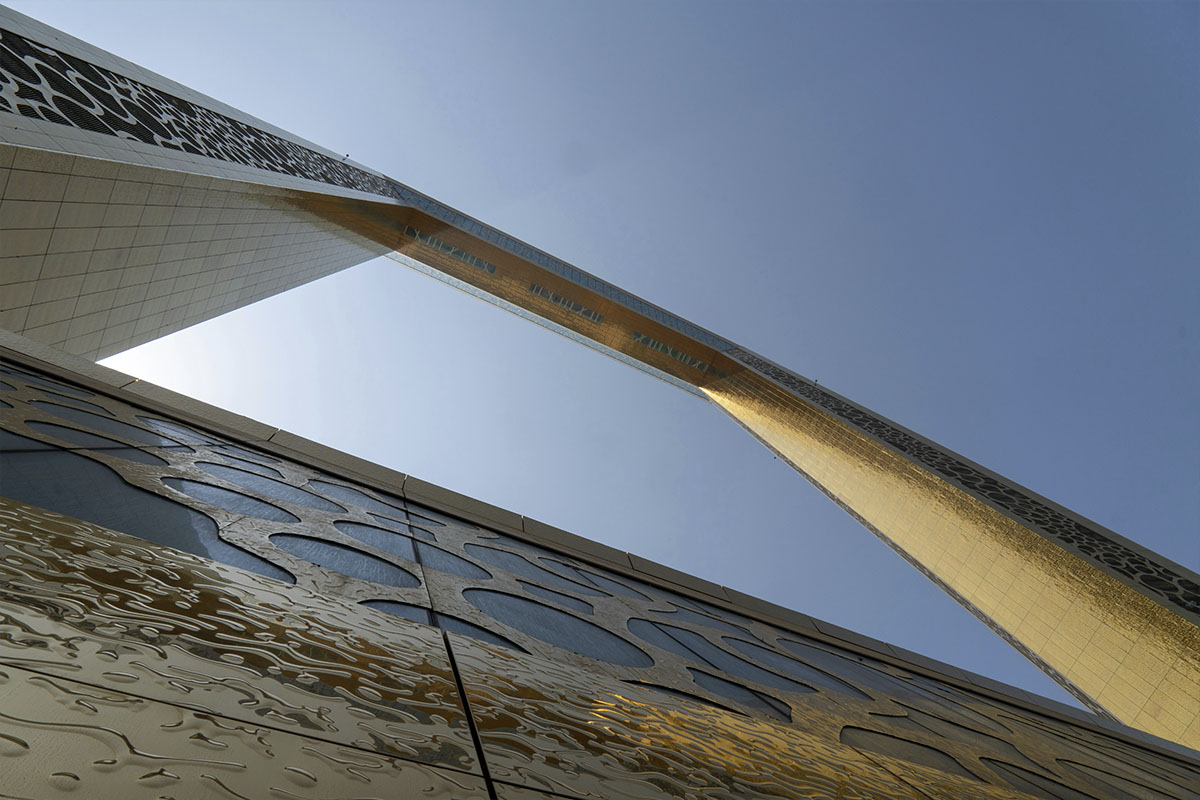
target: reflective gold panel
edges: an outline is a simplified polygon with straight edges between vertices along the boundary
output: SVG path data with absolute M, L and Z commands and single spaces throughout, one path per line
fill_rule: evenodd
M 1200 747 L 1200 629 L 1126 582 L 1122 582 L 847 425 L 751 374 L 716 382 L 704 390 L 713 400 L 966 606 L 1091 705 L 1102 708 L 1125 723 L 1195 748 Z
M 937 713 L 922 712 L 898 699 L 883 705 L 818 695 L 794 706 L 790 724 L 754 713 L 744 713 L 676 692 L 616 680 L 606 675 L 448 635 L 488 767 L 500 797 L 529 800 L 544 792 L 581 798 L 751 797 L 990 798 L 1126 798 L 1128 786 L 1159 800 L 1190 798 L 1200 781 L 1200 768 L 1105 736 L 1044 719 L 1035 714 L 946 690 Z M 930 682 L 928 692 L 936 696 L 944 690 Z
M 0 497 L 0 663 L 88 683 L 103 691 L 118 691 L 355 748 L 466 771 L 480 770 L 440 632 L 350 603 L 217 564 Z
M 485 800 L 489 795 L 480 777 L 390 758 L 371 752 L 313 739 L 246 722 L 5 665 L 0 667 L 0 797 L 46 800 L 62 797 L 99 799 L 114 798 L 161 800 L 165 798 L 425 798 L 445 800 Z

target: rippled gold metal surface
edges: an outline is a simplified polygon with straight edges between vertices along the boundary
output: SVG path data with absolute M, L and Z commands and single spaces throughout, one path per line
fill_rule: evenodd
M 1136 591 L 842 423 L 748 374 L 706 386 L 708 396 L 927 574 L 1035 658 L 1123 722 L 1194 748 L 1200 747 L 1200 630 Z
M 473 745 L 440 632 L 333 598 L 329 598 L 0 498 L 0 663 L 90 683 L 105 690 L 116 690 L 357 748 L 460 770 L 478 771 Z
M 45 800 L 67 796 L 92 800 L 186 798 L 327 798 L 338 797 L 482 799 L 489 797 L 481 777 L 391 758 L 262 726 L 6 665 L 0 667 L 0 797 Z
M 963 781 L 987 785 L 973 793 L 1008 791 L 1012 780 L 1030 780 L 1119 800 L 1111 785 L 1140 787 L 1156 798 L 1186 798 L 1185 786 L 1200 783 L 1200 769 L 1178 764 L 1166 754 L 959 687 L 672 591 L 669 587 L 616 572 L 447 515 L 434 508 L 323 474 L 309 465 L 267 455 L 143 410 L 124 402 L 6 363 L 0 367 L 0 430 L 7 469 L 38 468 L 26 455 L 40 453 L 76 477 L 91 474 L 80 466 L 99 463 L 116 480 L 78 509 L 80 514 L 150 495 L 171 499 L 179 514 L 189 507 L 218 521 L 222 538 L 295 575 L 300 586 L 340 600 L 408 602 L 406 614 L 431 608 L 441 619 L 462 620 L 563 668 L 582 670 L 603 694 L 641 692 L 643 705 L 691 699 L 683 705 L 774 731 L 799 731 L 842 753 L 849 746 L 863 761 L 923 787 L 941 786 L 954 797 Z M 338 573 L 336 559 L 321 567 L 276 547 L 269 537 L 283 531 L 346 547 L 404 568 L 421 583 L 404 589 Z M 274 477 L 258 489 L 296 518 L 292 523 L 247 518 L 168 488 L 161 479 L 181 478 L 256 494 L 255 488 L 238 482 L 254 475 Z M 556 618 L 551 624 L 529 626 L 531 608 L 497 617 L 467 599 L 479 592 L 525 599 Z M 376 527 L 366 541 L 347 535 L 344 523 L 385 525 L 375 511 L 390 516 L 391 532 Z M 572 649 L 589 645 L 565 634 L 571 626 L 608 640 L 589 656 Z M 613 648 L 635 647 L 651 659 L 635 665 L 612 660 Z M 190 445 L 140 447 L 152 429 Z M 302 505 L 321 496 L 345 504 L 339 512 Z M 391 625 L 392 620 L 353 606 L 351 618 Z M 47 391 L 63 403 L 95 412 L 85 415 L 46 405 Z M 69 596 L 73 586 L 59 582 L 41 598 Z M 125 626 L 132 625 L 140 610 L 118 603 Z M 56 509 L 61 497 L 34 490 L 40 502 Z M 30 490 L 30 481 L 0 482 L 19 494 Z M 128 458 L 135 453 L 154 454 L 160 463 L 147 464 Z M 475 684 L 496 687 L 504 682 L 488 673 Z M 105 554 L 89 549 L 90 564 L 106 563 Z M 136 693 L 136 684 L 109 683 L 105 686 Z M 197 547 L 195 541 L 165 537 L 162 542 Z M 421 554 L 397 555 L 417 540 Z M 72 553 L 59 553 L 56 563 L 76 563 Z M 161 626 L 152 615 L 139 623 L 154 630 Z M 118 438 L 78 439 L 86 431 Z M 303 490 L 299 505 L 281 495 Z M 302 602 L 308 592 L 283 586 Z M 269 716 L 241 719 L 272 725 Z M 60 445 L 75 441 L 78 448 L 66 453 Z M 396 620 L 400 629 L 427 630 Z M 1110 782 L 1092 790 L 1097 775 Z M 26 540 L 39 543 L 36 525 Z M 225 714 L 239 714 L 226 698 Z M 218 549 L 215 558 L 239 557 Z M 281 585 L 255 578 L 256 583 L 274 588 Z M 252 472 L 220 472 L 237 466 Z M 303 726 L 288 729 L 309 736 Z
M 841 744 L 837 735 L 845 722 L 836 716 L 836 707 L 807 707 L 792 726 L 702 705 L 540 658 L 519 656 L 450 634 L 451 643 L 492 778 L 519 788 L 500 787 L 497 795 L 515 800 L 535 797 L 534 792 L 550 792 L 582 798 L 814 798 L 1022 798 L 1028 796 L 1009 787 L 925 767 Z

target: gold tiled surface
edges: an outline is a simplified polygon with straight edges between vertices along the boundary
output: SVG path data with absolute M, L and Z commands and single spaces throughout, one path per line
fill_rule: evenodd
M 443 640 L 438 631 L 336 599 L 329 598 L 0 497 L 0 669 L 11 666 L 84 682 L 104 691 L 118 691 L 374 753 L 475 773 L 479 768 Z
M 436 768 L 289 733 L 251 722 L 220 716 L 5 664 L 0 667 L 0 797 L 48 800 L 65 797 L 93 799 L 162 800 L 166 798 L 248 798 L 419 797 L 434 800 L 486 800 L 488 793 L 482 777 Z
M 332 221 L 302 208 L 302 193 L 149 167 L 0 144 L 0 327 L 78 355 L 96 360 L 361 262 L 388 251 Z
M 555 274 L 492 243 L 455 228 L 421 211 L 413 209 L 397 210 L 398 222 L 429 234 L 469 255 L 483 259 L 495 265 L 495 272 L 490 273 L 469 265 L 456 257 L 405 236 L 397 236 L 393 244 L 395 250 L 452 277 L 604 346 L 688 384 L 699 385 L 711 377 L 711 369 L 725 372 L 744 368 L 710 347 L 701 344 L 661 323 L 636 312 L 611 299 Z M 596 312 L 601 321 L 584 316 L 530 288 L 533 284 L 574 305 Z M 672 350 L 674 355 L 635 340 L 635 334 Z
M 858 432 L 749 372 L 705 387 L 708 396 L 894 546 L 1105 709 L 1125 723 L 1194 748 L 1200 747 L 1200 630 L 1155 602 Z

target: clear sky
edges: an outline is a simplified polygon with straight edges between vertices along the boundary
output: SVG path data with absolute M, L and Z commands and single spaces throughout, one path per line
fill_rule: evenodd
M 10 3 L 21 11 L 366 164 L 787 366 L 1193 569 L 1200 568 L 1200 319 L 1200 3 L 832 3 L 556 2 L 329 3 Z M 442 485 L 729 586 L 1061 700 L 1068 696 L 728 419 L 696 398 L 382 259 L 110 359 L 109 365 Z

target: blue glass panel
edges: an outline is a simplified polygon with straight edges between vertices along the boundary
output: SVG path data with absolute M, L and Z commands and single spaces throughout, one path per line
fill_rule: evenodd
M 408 502 L 409 519 L 430 528 L 446 527 L 446 523 L 442 521 L 429 516 L 430 512 L 428 510 Z
M 178 447 L 190 452 L 192 448 L 187 448 L 175 441 L 158 435 L 147 430 L 120 421 L 79 409 L 45 401 L 31 401 L 30 405 L 61 418 L 100 432 L 150 446 Z
M 367 600 L 360 604 L 369 607 L 425 625 L 433 625 L 430 610 L 419 606 L 399 602 L 379 600 Z
M 4 382 L 0 380 L 0 390 L 7 391 L 15 391 L 15 387 Z
M 678 593 L 656 587 L 652 590 L 661 597 L 670 601 L 676 607 L 684 606 L 702 614 L 722 619 L 736 624 L 741 629 L 740 633 L 744 635 L 746 632 L 745 628 L 753 624 L 752 620 L 733 612 L 691 597 L 687 597 Z
M 226 541 L 214 534 L 213 536 L 202 535 L 200 544 L 206 552 L 195 554 L 273 579 L 288 583 L 295 583 L 295 579 L 290 572 L 260 557 Z
M 0 495 L 196 555 L 226 563 L 273 578 L 290 581 L 290 574 L 248 552 L 227 543 L 218 537 L 216 523 L 207 516 L 169 499 L 129 485 L 109 467 L 76 453 L 0 430 Z
M 468 542 L 464 547 L 467 553 L 495 566 L 522 577 L 573 593 L 581 593 L 596 596 L 609 596 L 592 586 L 571 581 L 539 566 L 533 564 L 523 557 L 519 555 Z
M 869 660 L 864 663 L 829 652 L 821 648 L 788 639 L 780 638 L 778 644 L 789 650 L 805 661 L 835 675 L 842 676 L 857 685 L 875 689 L 894 698 L 909 699 L 927 707 L 931 703 L 940 708 L 945 715 L 962 719 L 968 726 L 1007 735 L 1011 732 L 991 719 L 945 697 L 918 685 L 919 679 L 906 680 L 887 673 L 881 665 L 878 669 L 872 667 Z
M 642 582 L 593 565 L 584 566 L 561 554 L 555 553 L 511 537 L 496 537 L 512 545 L 544 554 L 538 560 L 549 567 L 583 583 L 598 587 L 610 593 L 645 600 L 652 600 L 652 595 L 634 588 L 636 585 L 651 592 L 651 587 Z
M 757 710 L 758 712 L 785 722 L 790 722 L 791 718 L 790 706 L 780 700 L 711 674 L 691 668 L 687 668 L 696 684 L 714 693 L 728 698 L 747 708 Z
M 627 584 L 634 583 L 636 581 L 595 568 L 585 568 L 574 565 L 573 570 L 586 580 L 604 590 L 617 594 L 649 601 L 650 597 Z
M 380 515 L 368 512 L 368 515 L 383 526 L 402 533 L 419 535 L 423 538 L 434 539 L 433 535 L 425 531 L 417 531 L 404 522 Z M 397 512 L 397 516 L 403 516 L 403 514 Z
M 903 704 L 897 704 L 907 710 L 907 717 L 900 718 L 908 729 L 935 734 L 942 738 L 961 742 L 982 751 L 986 751 L 1015 763 L 1024 764 L 1034 769 L 1039 769 L 1038 765 L 1030 760 L 1015 747 L 1006 740 L 985 734 L 974 729 L 910 707 Z M 888 717 L 890 723 L 895 724 L 898 718 Z
M 1066 774 L 1083 781 L 1085 785 L 1094 786 L 1104 794 L 1132 798 L 1139 800 L 1177 800 L 1184 795 L 1168 794 L 1152 789 L 1146 784 L 1152 781 L 1142 770 L 1133 770 L 1131 774 L 1136 774 L 1140 780 L 1135 782 L 1085 764 L 1059 759 L 1056 763 L 1066 770 Z M 1122 763 L 1121 767 L 1128 772 L 1130 768 L 1127 763 Z M 1177 787 L 1182 793 L 1182 787 Z
M 25 424 L 33 430 L 80 447 L 101 452 L 131 461 L 154 466 L 161 466 L 168 463 L 164 460 L 146 452 L 117 441 L 91 433 L 68 427 L 36 421 L 30 421 Z
M 961 720 L 966 726 L 981 730 L 991 731 L 1006 735 L 1012 733 L 1009 729 L 970 707 L 974 703 L 979 702 L 977 698 L 955 689 L 937 681 L 932 681 L 918 675 L 908 674 L 904 680 L 896 680 L 908 689 L 908 693 L 921 697 L 926 701 L 925 708 L 929 709 L 931 704 L 935 707 L 942 718 Z
M 219 440 L 197 431 L 191 428 L 175 422 L 144 416 L 136 417 L 153 430 L 183 442 L 190 444 L 208 445 L 221 444 Z
M 537 585 L 523 581 L 517 581 L 525 590 L 536 597 L 567 607 L 584 614 L 593 615 L 594 610 L 591 604 L 565 594 L 541 587 Z
M 404 515 L 403 507 L 398 508 L 371 497 L 361 491 L 353 488 L 314 479 L 309 481 L 309 485 L 327 496 L 343 502 L 358 506 L 369 511 L 374 511 L 384 515 Z
M 642 640 L 688 660 L 703 661 L 698 655 L 686 647 L 652 622 L 637 618 L 630 618 L 627 623 L 628 629 Z
M 478 526 L 464 520 L 445 514 L 423 505 L 409 501 L 406 504 L 411 517 L 415 518 L 434 527 L 450 525 L 473 530 L 479 530 Z
M 951 756 L 935 748 L 905 739 L 857 727 L 849 726 L 842 728 L 839 738 L 841 742 L 856 748 L 868 750 L 893 758 L 907 761 L 958 775 L 965 778 L 976 781 L 981 780 L 965 769 Z M 1074 797 L 1083 800 L 1095 800 L 1075 792 Z M 1052 796 L 1066 799 L 1072 795 L 1057 795 Z M 1035 796 L 1043 796 L 1041 791 L 1036 791 Z
M 344 512 L 344 508 L 312 493 L 277 480 L 244 470 L 208 462 L 197 462 L 196 466 L 210 474 L 267 497 L 325 511 Z
M 46 389 L 42 388 L 34 387 L 36 391 L 54 402 L 65 403 L 97 413 L 105 416 L 112 417 L 113 413 L 108 409 L 97 404 Z
M 469 561 L 442 549 L 416 540 L 416 549 L 420 563 L 424 567 L 470 579 L 485 580 L 491 579 L 492 575 L 485 570 Z
M 674 697 L 697 703 L 724 711 L 741 715 L 745 713 L 731 706 L 724 706 L 702 697 L 670 687 L 656 684 L 634 681 L 625 681 L 632 685 L 642 687 Z
M 334 523 L 334 527 L 341 532 L 349 536 L 385 552 L 410 561 L 417 561 L 413 545 L 413 540 L 407 536 L 380 528 L 347 521 L 339 521 Z
M 818 685 L 846 694 L 868 700 L 874 699 L 852 685 L 816 668 L 763 647 L 730 637 L 723 637 L 724 641 L 743 654 L 775 670 L 797 679 L 811 684 Z
M 14 407 L 10 404 L 6 402 L 2 401 L 0 401 L 0 407 L 4 408 L 8 408 L 10 409 Z
M 290 534 L 274 534 L 269 538 L 272 543 L 295 556 L 329 570 L 366 581 L 404 588 L 420 587 L 421 583 L 416 576 L 389 562 L 351 547 L 310 537 Z
M 239 514 L 279 522 L 299 522 L 298 518 L 286 511 L 268 503 L 246 495 L 209 484 L 189 480 L 168 477 L 161 480 L 169 487 L 207 504 Z
M 488 537 L 499 543 L 534 554 L 539 562 L 551 570 L 581 584 L 589 594 L 596 594 L 589 590 L 593 587 L 604 589 L 609 592 L 642 599 L 650 598 L 622 583 L 584 568 L 567 556 L 515 537 L 499 534 Z
M 271 467 L 241 458 L 226 452 L 214 448 L 209 450 L 209 454 L 218 453 L 225 458 L 233 462 L 240 468 L 268 477 L 282 479 L 283 475 L 277 470 Z
M 650 623 L 677 641 L 705 662 L 726 673 L 759 683 L 792 692 L 811 693 L 817 691 L 811 687 L 762 668 L 745 660 L 724 651 L 702 636 L 691 631 L 662 623 Z
M 6 363 L 0 366 L 0 373 L 16 377 L 28 384 L 35 384 L 80 397 L 95 397 L 94 393 L 29 372 L 20 369 Z
M 547 556 L 559 558 L 564 558 L 561 554 L 524 540 L 514 537 L 489 531 L 485 536 L 491 540 L 513 548 L 523 550 L 541 556 Z
M 641 650 L 618 636 L 592 623 L 538 602 L 508 594 L 482 589 L 468 589 L 463 592 L 464 598 L 478 609 L 504 624 L 537 639 L 591 658 L 625 666 L 646 667 L 653 665 L 653 660 Z
M 416 525 L 409 525 L 409 529 L 412 535 L 431 541 L 437 541 L 436 537 L 434 533 Z M 369 515 L 380 521 L 384 519 L 378 515 L 372 514 Z
M 266 461 L 272 463 L 281 463 L 279 459 L 254 451 L 246 449 L 227 443 L 222 443 L 216 446 L 220 451 L 225 451 L 243 459 Z
M 506 638 L 464 620 L 435 612 L 434 617 L 436 625 L 446 631 L 466 636 L 487 643 L 507 648 L 524 654 L 525 650 Z
M 842 676 L 855 683 L 879 690 L 890 695 L 910 696 L 917 694 L 916 688 L 908 685 L 898 679 L 850 659 L 802 642 L 780 638 L 777 643 L 803 660 L 833 674 Z
M 688 608 L 673 604 L 674 611 L 654 611 L 654 613 L 662 616 L 669 621 L 680 620 L 708 627 L 741 636 L 753 636 L 742 627 L 695 612 Z

